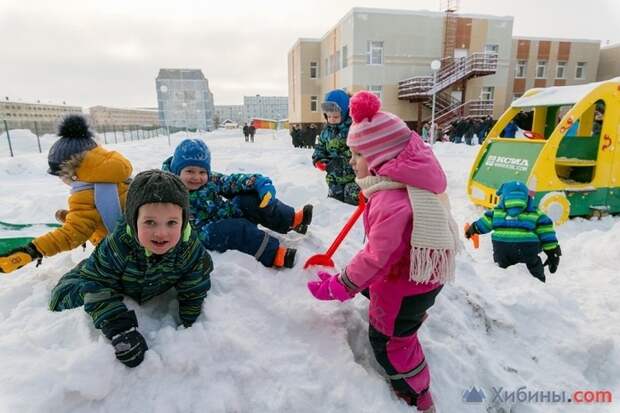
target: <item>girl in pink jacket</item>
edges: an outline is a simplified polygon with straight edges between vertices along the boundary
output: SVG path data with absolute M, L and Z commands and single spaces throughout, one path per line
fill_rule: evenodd
M 317 273 L 321 281 L 309 281 L 308 288 L 317 299 L 346 301 L 361 291 L 370 298 L 369 315 L 369 338 L 377 361 L 384 369 L 396 394 L 420 411 L 435 412 L 430 390 L 430 372 L 417 333 L 443 284 L 453 278 L 458 230 L 451 216 L 446 194 L 446 177 L 431 149 L 394 114 L 379 111 L 381 102 L 374 94 L 362 90 L 351 98 L 350 109 L 353 122 L 346 142 L 352 152 L 351 164 L 356 174 L 356 181 L 368 200 L 363 218 L 367 242 L 340 274 Z

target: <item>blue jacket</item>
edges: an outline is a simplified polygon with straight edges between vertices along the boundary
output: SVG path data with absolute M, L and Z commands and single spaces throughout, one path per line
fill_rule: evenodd
M 236 218 L 243 217 L 242 211 L 235 203 L 233 199 L 236 195 L 249 192 L 256 192 L 256 184 L 259 179 L 269 179 L 259 174 L 236 174 L 226 175 L 211 171 L 207 183 L 198 189 L 189 192 L 191 214 L 190 221 L 193 227 L 200 231 L 205 226 L 210 223 L 229 218 Z M 162 164 L 162 170 L 166 171 L 170 171 L 170 164 L 172 157 L 170 157 Z

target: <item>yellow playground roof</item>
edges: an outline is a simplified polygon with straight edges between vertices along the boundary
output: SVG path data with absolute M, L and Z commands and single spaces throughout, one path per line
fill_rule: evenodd
M 524 96 L 512 102 L 511 107 L 518 107 L 551 106 L 574 104 L 579 101 L 587 95 L 597 87 L 604 83 L 611 82 L 620 83 L 620 76 L 616 78 L 601 82 L 596 82 L 578 85 L 566 86 L 557 86 L 539 89 L 535 89 L 528 93 Z

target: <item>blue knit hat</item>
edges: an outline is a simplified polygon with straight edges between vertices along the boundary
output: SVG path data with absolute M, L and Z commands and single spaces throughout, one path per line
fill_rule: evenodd
M 533 200 L 529 195 L 528 188 L 525 183 L 518 181 L 510 181 L 502 184 L 495 193 L 500 197 L 497 207 L 507 210 L 509 216 L 515 216 L 525 210 L 530 211 L 535 211 L 535 205 L 533 204 Z
M 343 121 L 348 117 L 349 111 L 349 102 L 350 98 L 346 91 L 342 89 L 335 89 L 330 91 L 325 95 L 324 102 L 331 102 L 337 104 L 340 109 L 341 117 Z
M 59 126 L 58 135 L 60 138 L 53 144 L 48 153 L 48 164 L 49 166 L 48 173 L 52 175 L 58 176 L 61 170 L 62 164 L 67 161 L 73 156 L 94 148 L 98 145 L 93 138 L 93 134 L 90 130 L 85 118 L 80 115 L 69 115 L 63 119 Z
M 170 164 L 170 171 L 176 175 L 180 175 L 183 168 L 190 166 L 196 166 L 206 169 L 209 174 L 211 173 L 210 163 L 211 155 L 208 147 L 202 140 L 196 139 L 184 139 L 176 148 Z

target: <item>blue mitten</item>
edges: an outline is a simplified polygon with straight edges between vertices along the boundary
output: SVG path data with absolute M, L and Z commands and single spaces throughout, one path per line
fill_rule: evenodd
M 260 208 L 264 208 L 269 205 L 273 203 L 276 198 L 276 191 L 271 181 L 268 177 L 260 176 L 256 179 L 255 187 L 260 201 L 259 206 Z

